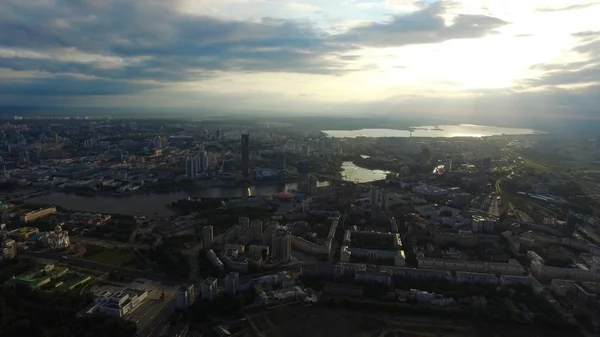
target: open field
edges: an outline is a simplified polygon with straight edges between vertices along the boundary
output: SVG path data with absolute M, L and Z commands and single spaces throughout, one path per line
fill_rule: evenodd
M 134 268 L 138 267 L 140 258 L 133 249 L 125 248 L 108 248 L 96 246 L 88 246 L 84 258 L 93 261 L 117 266 L 126 267 L 130 267 Z
M 523 325 L 513 325 L 502 323 L 481 323 L 449 319 L 432 318 L 423 316 L 410 316 L 387 314 L 372 314 L 363 312 L 332 309 L 320 306 L 306 307 L 299 305 L 295 305 L 246 316 L 243 328 L 233 335 L 236 336 L 259 337 L 303 337 L 308 335 L 316 337 L 342 336 L 349 337 L 435 337 L 439 336 L 450 337 L 552 337 L 564 336 L 570 332 L 548 330 L 543 327 Z

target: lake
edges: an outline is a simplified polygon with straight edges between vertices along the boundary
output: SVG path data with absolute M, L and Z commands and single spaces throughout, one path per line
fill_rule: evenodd
M 342 163 L 342 171 L 341 173 L 344 180 L 348 181 L 361 183 L 365 183 L 373 181 L 385 179 L 389 172 L 381 170 L 373 170 L 364 168 L 357 166 L 351 161 L 347 161 Z
M 459 125 L 447 125 L 425 126 L 414 127 L 414 131 L 412 133 L 412 137 L 479 137 L 500 135 L 504 134 L 511 135 L 522 135 L 540 133 L 532 129 L 499 127 L 468 124 L 461 124 Z M 324 130 L 322 132 L 333 138 L 345 138 L 368 137 L 378 138 L 387 137 L 411 137 L 409 130 L 385 129 L 362 129 L 360 130 Z
M 159 216 L 169 216 L 175 214 L 165 206 L 176 200 L 190 197 L 214 197 L 225 198 L 242 197 L 252 195 L 270 195 L 284 191 L 298 189 L 298 183 L 287 183 L 289 184 L 267 185 L 262 185 L 246 187 L 222 187 L 208 188 L 200 191 L 188 192 L 183 191 L 171 193 L 157 194 L 134 194 L 127 196 L 107 196 L 101 195 L 89 196 L 79 195 L 68 193 L 56 192 L 28 199 L 26 202 L 61 206 L 67 209 L 84 212 L 105 213 L 112 213 L 132 215 L 143 215 L 148 217 Z

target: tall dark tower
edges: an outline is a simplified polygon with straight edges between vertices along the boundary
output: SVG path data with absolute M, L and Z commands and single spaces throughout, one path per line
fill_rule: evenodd
M 245 132 L 241 134 L 241 146 L 242 168 L 242 174 L 244 178 L 248 178 L 249 176 L 249 134 Z
M 577 218 L 574 213 L 574 212 L 571 206 L 567 214 L 566 222 L 563 228 L 563 235 L 568 238 L 572 238 L 574 233 L 576 229 L 577 222 Z

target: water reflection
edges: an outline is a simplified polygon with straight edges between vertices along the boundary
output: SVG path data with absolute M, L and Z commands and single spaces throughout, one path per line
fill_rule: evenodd
M 423 126 L 413 127 L 412 135 L 409 130 L 385 129 L 340 130 L 323 130 L 324 133 L 331 137 L 340 138 L 371 137 L 377 138 L 386 137 L 477 137 L 490 136 L 506 134 L 516 135 L 521 134 L 533 134 L 538 132 L 534 130 L 522 128 L 511 128 L 465 124 L 459 125 Z

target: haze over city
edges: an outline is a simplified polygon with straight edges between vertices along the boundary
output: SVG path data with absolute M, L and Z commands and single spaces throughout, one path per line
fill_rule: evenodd
M 566 119 L 597 119 L 597 110 L 600 40 L 597 19 L 600 14 L 599 1 L 533 0 L 520 2 L 483 0 L 429 1 L 397 0 L 344 1 L 286 0 L 176 0 L 170 1 L 138 0 L 94 1 L 4 0 L 0 7 L 0 107 L 137 109 L 231 112 L 257 111 L 277 113 L 282 116 L 299 112 L 310 114 L 362 114 L 366 111 L 398 117 L 420 114 L 443 118 L 460 118 L 464 122 L 484 116 L 496 121 L 527 120 L 550 117 Z

